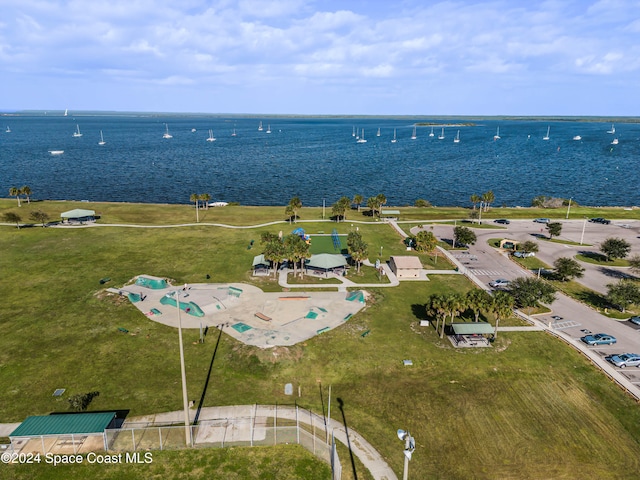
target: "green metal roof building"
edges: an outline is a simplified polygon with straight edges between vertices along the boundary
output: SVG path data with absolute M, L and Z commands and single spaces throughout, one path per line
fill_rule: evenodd
M 58 414 L 43 416 L 30 416 L 15 429 L 9 436 L 10 438 L 29 437 L 78 434 L 82 435 L 93 434 L 103 434 L 105 430 L 112 424 L 116 416 L 116 412 L 103 412 L 99 413 Z

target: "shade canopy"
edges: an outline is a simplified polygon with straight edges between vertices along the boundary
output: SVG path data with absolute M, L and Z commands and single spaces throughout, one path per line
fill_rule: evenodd
M 455 323 L 451 325 L 452 328 L 455 334 L 463 335 L 484 334 L 494 334 L 494 327 L 488 323 L 482 322 L 471 322 L 469 323 Z
M 266 260 L 263 254 L 261 254 L 254 257 L 252 266 L 255 267 L 260 265 L 264 265 L 269 266 L 271 262 L 268 260 Z
M 312 255 L 306 265 L 308 268 L 312 268 L 329 269 L 343 267 L 347 265 L 347 262 L 344 256 L 339 254 L 318 254 L 316 255 Z
M 79 209 L 76 209 L 61 213 L 60 217 L 65 218 L 82 218 L 91 217 L 95 216 L 95 211 L 91 210 Z
M 79 434 L 102 433 L 110 424 L 116 416 L 116 412 L 102 412 L 98 413 L 65 414 L 41 416 L 30 416 L 8 436 L 13 437 L 24 437 L 46 435 Z

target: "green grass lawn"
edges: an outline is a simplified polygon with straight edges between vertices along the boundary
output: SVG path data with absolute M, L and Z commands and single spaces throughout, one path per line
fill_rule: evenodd
M 606 256 L 602 254 L 594 252 L 584 252 L 575 256 L 576 260 L 582 261 L 588 263 L 604 266 L 626 267 L 630 266 L 628 260 L 624 259 L 607 260 Z
M 341 397 L 349 427 L 358 431 L 383 454 L 399 475 L 403 468 L 402 447 L 395 433 L 398 428 L 409 429 L 418 444 L 409 468 L 424 478 L 630 478 L 640 469 L 640 407 L 579 354 L 544 332 L 502 332 L 491 349 L 457 350 L 446 339 L 440 340 L 431 327 L 419 327 L 419 320 L 427 318 L 424 306 L 430 294 L 468 291 L 473 286 L 461 275 L 433 275 L 430 282 L 403 282 L 399 287 L 372 289 L 367 308 L 340 327 L 296 346 L 277 348 L 277 352 L 245 346 L 222 334 L 203 405 L 292 403 L 283 393 L 283 385 L 290 382 L 301 389 L 300 405 L 322 412 L 318 385 L 332 385 L 333 397 Z M 58 229 L 0 227 L 0 269 L 3 273 L 3 300 L 0 304 L 0 385 L 0 422 L 20 421 L 27 416 L 67 410 L 67 395 L 99 391 L 89 410 L 131 409 L 131 415 L 178 410 L 182 406 L 177 330 L 150 321 L 129 303 L 105 297 L 99 279 L 108 276 L 115 287 L 142 273 L 172 278 L 179 284 L 204 282 L 208 273 L 212 282 L 244 281 L 278 291 L 276 280 L 250 277 L 251 258 L 260 252 L 260 232 L 285 230 L 278 225 L 250 230 L 233 230 L 207 226 L 164 229 L 100 228 Z M 215 346 L 215 337 L 198 345 L 198 331 L 186 331 L 184 339 L 189 398 L 200 399 Z M 401 237 L 387 225 L 372 223 L 358 227 L 373 253 L 383 247 L 382 261 L 392 254 L 406 254 Z M 209 457 L 198 452 L 176 452 L 156 478 L 189 478 L 187 469 Z M 259 208 L 237 209 L 236 223 L 250 223 L 261 215 Z M 351 228 L 348 222 L 328 226 L 345 233 Z M 321 222 L 303 227 L 312 231 L 328 228 Z M 56 388 L 68 389 L 62 398 L 51 397 Z M 403 367 L 402 359 L 413 359 L 413 367 Z M 269 478 L 270 464 L 265 462 L 263 478 Z M 343 468 L 349 470 L 348 457 L 342 456 Z M 251 460 L 231 461 L 230 468 Z M 253 249 L 246 249 L 250 239 L 256 239 Z M 128 329 L 130 334 L 119 333 L 118 326 Z M 295 452 L 277 455 L 294 458 Z M 337 408 L 331 414 L 339 420 Z

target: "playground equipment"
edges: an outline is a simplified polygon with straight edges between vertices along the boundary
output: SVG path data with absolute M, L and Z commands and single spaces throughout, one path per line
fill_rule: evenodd
M 292 234 L 300 236 L 309 246 L 311 243 L 311 237 L 307 234 L 306 234 L 304 229 L 303 229 L 299 227 L 292 231 Z

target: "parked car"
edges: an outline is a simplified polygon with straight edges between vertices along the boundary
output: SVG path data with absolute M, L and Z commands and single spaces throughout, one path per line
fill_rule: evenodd
M 506 224 L 506 225 L 510 224 L 510 221 L 507 219 L 497 219 L 493 221 L 495 222 L 494 223 L 502 224 Z
M 624 368 L 630 366 L 640 367 L 640 355 L 633 353 L 624 353 L 622 354 L 610 355 L 605 357 L 605 359 L 614 365 L 620 368 Z
M 602 333 L 598 333 L 593 335 L 587 335 L 580 338 L 580 340 L 589 345 L 608 345 L 617 343 L 617 339 L 613 336 L 608 334 Z
M 596 223 L 598 223 L 607 225 L 611 223 L 611 221 L 607 219 L 601 217 L 597 217 L 595 218 L 591 218 L 590 217 L 589 222 Z
M 550 223 L 550 219 L 548 218 L 537 218 L 533 220 L 533 222 L 546 224 Z
M 640 316 L 634 316 L 630 318 L 629 321 L 630 322 L 636 325 L 640 326 Z
M 507 287 L 510 283 L 510 281 L 505 279 L 498 279 L 489 283 L 489 286 L 493 288 L 503 288 Z
M 521 258 L 535 257 L 535 252 L 527 252 L 517 251 L 512 254 L 516 257 Z

